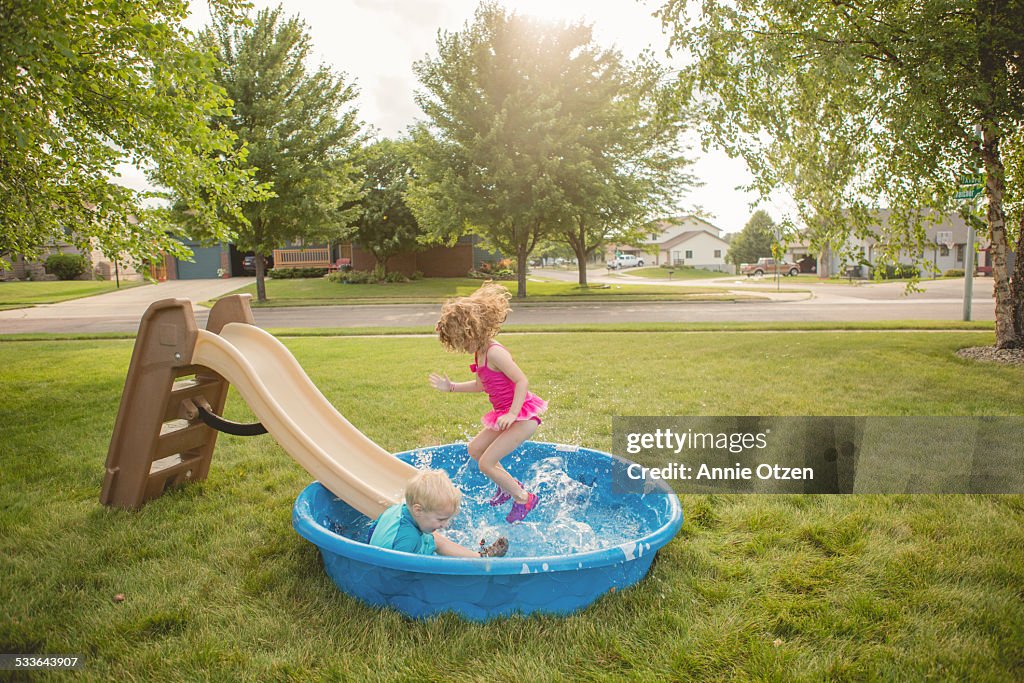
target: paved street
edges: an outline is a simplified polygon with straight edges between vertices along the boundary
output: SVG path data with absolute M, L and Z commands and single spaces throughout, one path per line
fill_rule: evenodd
M 824 284 L 782 280 L 784 288 L 806 290 L 801 292 L 777 292 L 774 281 L 731 277 L 717 280 L 684 281 L 671 283 L 678 287 L 711 286 L 765 297 L 762 301 L 729 303 L 665 302 L 518 304 L 513 300 L 512 324 L 537 324 L 613 322 L 712 322 L 938 320 L 961 320 L 963 280 L 947 280 L 925 283 L 925 292 L 904 295 L 904 283 Z M 254 278 L 235 278 L 228 280 L 171 281 L 68 302 L 0 312 L 0 334 L 39 332 L 134 332 L 145 309 L 154 300 L 181 297 L 200 302 L 250 284 Z M 388 327 L 432 325 L 437 318 L 439 305 L 366 305 L 323 307 L 267 308 L 255 310 L 256 323 L 263 327 Z M 991 278 L 976 278 L 973 302 L 973 320 L 993 320 L 994 314 Z M 591 273 L 591 282 L 667 284 L 665 280 L 644 280 L 624 274 Z M 575 280 L 575 272 L 542 270 L 539 275 Z M 199 325 L 205 325 L 208 310 L 194 305 Z

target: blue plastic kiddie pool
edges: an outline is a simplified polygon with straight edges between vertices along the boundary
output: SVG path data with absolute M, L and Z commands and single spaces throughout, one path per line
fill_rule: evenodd
M 508 505 L 494 509 L 486 503 L 495 489 L 467 455 L 465 444 L 455 444 L 400 453 L 395 456 L 418 467 L 445 469 L 464 495 L 461 508 L 446 536 L 469 547 L 505 534 L 510 540 L 509 554 L 503 558 L 472 559 L 417 555 L 369 546 L 366 542 L 372 522 L 315 481 L 296 498 L 292 522 L 297 532 L 320 549 L 326 571 L 342 591 L 372 605 L 387 605 L 415 619 L 450 611 L 477 622 L 518 612 L 564 615 L 586 607 L 609 590 L 630 587 L 645 576 L 657 551 L 677 534 L 684 518 L 679 500 L 663 482 L 648 482 L 645 494 L 612 492 L 612 467 L 621 472 L 625 461 L 612 455 L 588 449 L 528 441 L 501 462 L 511 474 L 541 496 L 541 503 L 521 524 L 509 525 L 504 520 Z

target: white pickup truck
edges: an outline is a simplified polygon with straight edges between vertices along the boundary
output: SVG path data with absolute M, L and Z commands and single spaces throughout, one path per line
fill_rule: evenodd
M 644 263 L 643 259 L 631 254 L 620 254 L 607 263 L 608 268 L 615 269 L 634 267 L 642 267 Z

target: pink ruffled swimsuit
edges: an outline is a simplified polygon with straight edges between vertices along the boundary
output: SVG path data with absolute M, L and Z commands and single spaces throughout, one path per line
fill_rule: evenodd
M 497 430 L 497 419 L 507 413 L 513 402 L 515 390 L 515 384 L 502 372 L 490 369 L 487 365 L 487 351 L 481 364 L 474 363 L 470 365 L 470 371 L 476 373 L 494 409 L 482 416 L 481 421 L 484 426 L 493 430 Z M 516 420 L 534 420 L 538 425 L 542 422 L 539 416 L 547 410 L 548 402 L 529 391 Z M 503 346 L 495 341 L 489 346 Z

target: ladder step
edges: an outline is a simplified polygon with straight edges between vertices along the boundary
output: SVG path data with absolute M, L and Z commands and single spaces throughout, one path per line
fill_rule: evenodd
M 153 461 L 159 460 L 175 454 L 199 448 L 207 441 L 212 430 L 200 421 L 192 424 L 185 420 L 174 420 L 169 422 L 165 422 L 161 430 L 161 434 L 157 440 Z

